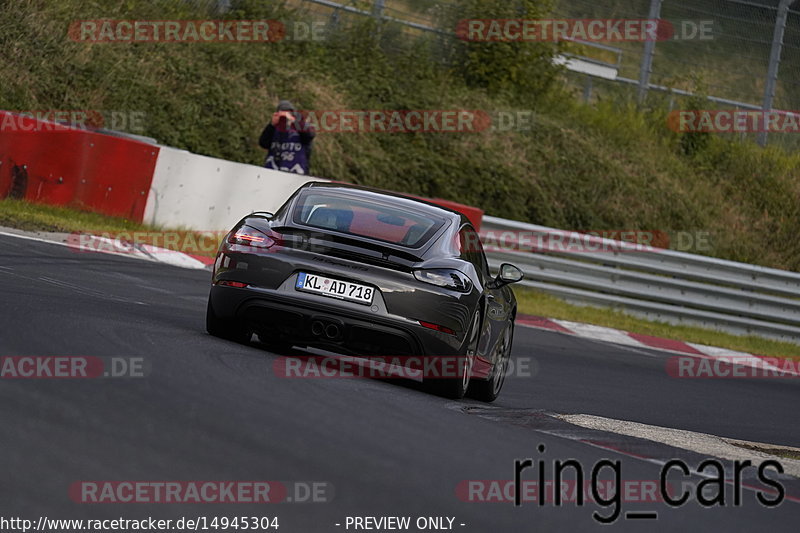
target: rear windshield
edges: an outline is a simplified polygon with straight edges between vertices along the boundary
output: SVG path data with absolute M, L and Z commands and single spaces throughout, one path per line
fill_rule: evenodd
M 445 222 L 445 218 L 402 206 L 392 205 L 390 197 L 385 201 L 358 198 L 322 192 L 313 192 L 302 195 L 293 212 L 293 222 L 321 229 L 331 230 L 413 248 L 419 247 L 431 238 Z

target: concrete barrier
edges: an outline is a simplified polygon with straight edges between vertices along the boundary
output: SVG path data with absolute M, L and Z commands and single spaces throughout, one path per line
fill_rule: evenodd
M 328 181 L 323 179 L 277 171 L 255 166 L 212 158 L 172 148 L 162 147 L 156 164 L 143 218 L 145 223 L 166 227 L 213 231 L 230 229 L 241 217 L 254 211 L 276 211 L 297 188 L 310 181 Z

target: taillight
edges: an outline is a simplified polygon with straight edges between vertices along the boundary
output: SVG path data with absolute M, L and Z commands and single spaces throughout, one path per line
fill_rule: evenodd
M 223 280 L 218 282 L 218 285 L 225 286 L 227 286 L 237 288 L 245 288 L 249 285 L 246 283 L 240 282 L 227 280 Z
M 454 269 L 426 269 L 414 271 L 414 275 L 417 280 L 434 285 L 462 292 L 469 292 L 472 287 L 472 281 L 463 273 Z
M 451 329 L 441 325 L 436 324 L 423 321 L 418 321 L 420 325 L 421 325 L 427 328 L 452 335 L 455 335 L 455 331 Z
M 276 244 L 276 240 L 264 233 L 248 226 L 243 226 L 238 229 L 230 233 L 227 239 L 227 243 L 237 245 L 247 246 L 267 249 Z

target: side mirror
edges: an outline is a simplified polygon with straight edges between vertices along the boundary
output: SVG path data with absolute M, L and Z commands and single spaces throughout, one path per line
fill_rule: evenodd
M 518 282 L 522 280 L 524 276 L 523 272 L 517 267 L 508 263 L 501 264 L 499 273 L 496 279 L 497 285 L 500 286 Z
M 268 219 L 270 219 L 274 218 L 274 214 L 270 212 L 264 211 L 256 211 L 250 214 L 253 215 L 262 216 Z

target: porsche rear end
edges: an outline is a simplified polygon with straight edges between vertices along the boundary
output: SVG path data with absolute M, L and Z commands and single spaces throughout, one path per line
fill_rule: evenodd
M 277 346 L 298 345 L 317 347 L 341 353 L 372 356 L 455 355 L 463 353 L 468 327 L 478 296 L 468 276 L 457 270 L 458 260 L 446 256 L 453 228 L 458 226 L 458 215 L 445 210 L 418 208 L 403 201 L 378 198 L 327 190 L 322 193 L 301 192 L 274 216 L 253 215 L 242 220 L 224 240 L 215 263 L 209 307 L 220 320 L 234 321 L 257 333 L 263 342 Z M 342 223 L 343 206 L 350 218 Z M 377 204 L 378 215 L 366 209 Z M 361 229 L 355 225 L 361 215 Z

